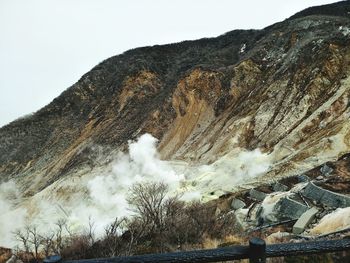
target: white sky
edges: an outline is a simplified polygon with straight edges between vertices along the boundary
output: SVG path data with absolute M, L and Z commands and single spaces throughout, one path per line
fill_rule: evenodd
M 169 43 L 205 37 L 213 37 L 235 29 L 258 29 L 282 20 L 307 7 L 335 2 L 330 0 L 223 0 L 63 0 L 0 0 L 0 127 L 21 116 L 34 112 L 49 103 L 64 90 L 75 83 L 82 75 L 104 59 L 139 46 Z

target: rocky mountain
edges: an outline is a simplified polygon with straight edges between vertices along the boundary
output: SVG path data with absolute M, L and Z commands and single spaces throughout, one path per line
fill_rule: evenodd
M 162 159 L 185 162 L 190 165 L 209 165 L 240 151 L 251 151 L 258 149 L 269 157 L 270 167 L 254 184 L 303 173 L 329 161 L 335 161 L 350 151 L 350 0 L 307 9 L 281 22 L 260 30 L 235 30 L 214 38 L 208 38 L 166 45 L 137 48 L 110 58 L 100 63 L 48 105 L 32 115 L 15 121 L 0 129 L 0 178 L 2 182 L 14 179 L 28 198 L 55 184 L 55 192 L 62 191 L 69 192 L 69 180 L 91 176 L 97 168 L 107 167 L 119 151 L 126 151 L 129 140 L 134 140 L 143 134 L 149 133 L 159 140 L 158 149 Z M 234 185 L 230 185 L 226 191 L 233 190 Z

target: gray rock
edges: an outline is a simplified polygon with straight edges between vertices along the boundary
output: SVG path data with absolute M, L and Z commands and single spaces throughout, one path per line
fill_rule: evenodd
M 304 196 L 313 200 L 314 201 L 319 202 L 321 199 L 324 193 L 323 189 L 315 185 L 315 184 L 311 182 L 307 184 L 307 185 L 301 192 Z
M 278 217 L 282 219 L 285 218 L 291 219 L 295 219 L 299 218 L 302 214 L 308 210 L 308 207 L 303 204 L 291 199 L 287 197 L 282 199 L 276 204 L 275 208 L 275 212 L 277 212 Z
M 310 178 L 306 175 L 302 174 L 297 176 L 298 182 L 301 182 L 299 183 L 304 182 L 309 182 L 310 180 Z
M 278 192 L 283 192 L 288 191 L 289 188 L 285 185 L 278 182 L 276 182 L 273 186 L 273 191 Z
M 259 201 L 263 201 L 265 198 L 267 194 L 256 190 L 255 189 L 251 189 L 249 192 L 250 197 Z
M 324 177 L 323 176 L 322 176 L 315 177 L 317 178 L 315 179 L 320 181 L 324 179 Z
M 302 194 L 306 197 L 318 203 L 331 207 L 336 208 L 340 207 L 342 208 L 349 207 L 350 205 L 350 197 L 345 195 L 339 194 L 322 188 L 310 182 L 302 191 Z
M 341 207 L 343 208 L 348 207 L 350 206 L 350 197 L 340 194 L 336 193 L 326 190 L 323 189 L 325 192 L 320 201 L 320 203 L 322 203 L 328 206 L 336 208 Z
M 231 203 L 231 208 L 235 210 L 245 207 L 246 205 L 242 200 L 238 199 L 233 199 Z
M 320 168 L 320 172 L 321 172 L 323 176 L 330 176 L 333 171 L 333 169 L 326 164 L 325 164 Z
M 300 234 L 305 231 L 305 228 L 313 221 L 315 217 L 318 212 L 318 209 L 314 208 L 316 207 L 313 207 L 302 214 L 301 216 L 293 226 L 293 234 Z

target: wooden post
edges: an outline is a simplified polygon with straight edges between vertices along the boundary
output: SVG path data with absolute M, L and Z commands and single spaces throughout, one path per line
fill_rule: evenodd
M 250 263 L 265 263 L 266 261 L 266 245 L 265 241 L 259 238 L 254 237 L 249 240 L 249 257 Z

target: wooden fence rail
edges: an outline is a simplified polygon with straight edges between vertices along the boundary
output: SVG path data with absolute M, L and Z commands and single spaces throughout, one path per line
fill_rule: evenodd
M 236 246 L 214 249 L 178 252 L 159 254 L 151 254 L 136 256 L 95 259 L 64 261 L 61 263 L 138 263 L 171 262 L 218 262 L 245 259 L 249 259 L 251 263 L 265 262 L 266 258 L 275 257 L 301 255 L 325 253 L 350 250 L 350 239 L 334 240 L 319 241 L 296 243 L 286 243 L 266 245 L 264 240 L 256 238 L 252 238 L 249 242 L 249 246 Z M 44 260 L 44 263 L 55 263 L 60 261 L 60 257 L 51 257 Z

